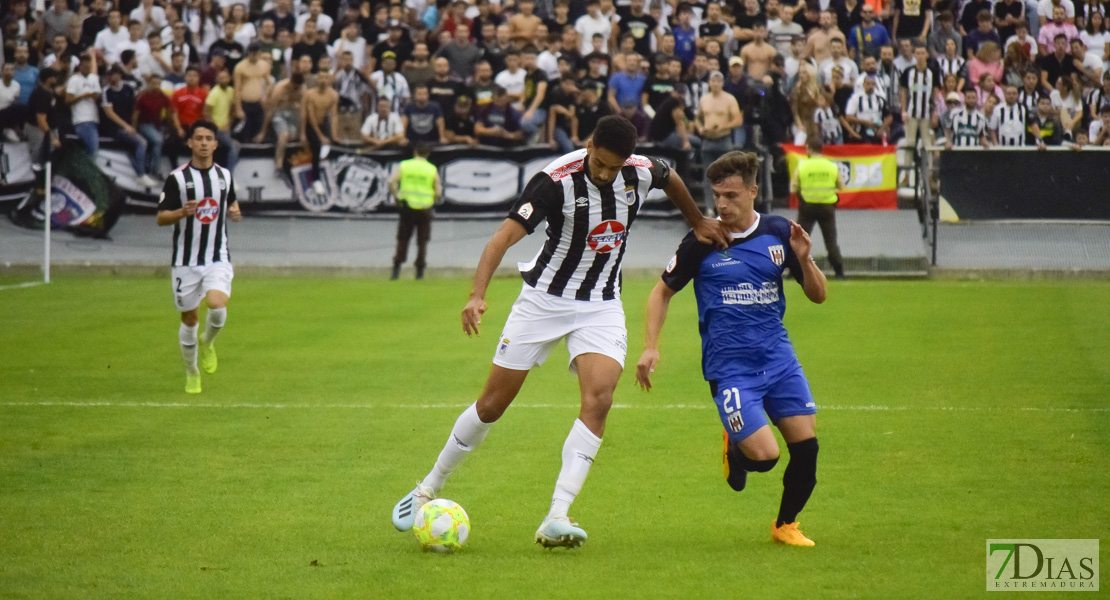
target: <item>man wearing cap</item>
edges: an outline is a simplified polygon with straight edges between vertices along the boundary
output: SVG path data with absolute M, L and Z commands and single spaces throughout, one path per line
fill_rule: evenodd
M 736 99 L 730 94 L 724 92 L 724 75 L 719 71 L 712 71 L 709 75 L 709 92 L 702 97 L 699 103 L 696 119 L 696 128 L 702 139 L 700 154 L 702 165 L 708 166 L 733 148 L 733 131 L 744 124 L 743 114 Z M 711 214 L 715 206 L 711 184 L 707 182 L 703 187 L 707 212 Z
M 371 82 L 375 88 L 378 97 L 386 97 L 391 101 L 393 112 L 400 112 L 405 102 L 410 98 L 411 94 L 407 81 L 400 73 L 396 72 L 397 56 L 391 51 L 383 53 L 380 61 L 381 69 L 371 74 Z
M 233 86 L 235 93 L 234 99 L 236 111 L 245 121 L 237 136 L 240 142 L 251 142 L 261 130 L 265 112 L 262 103 L 268 92 L 271 65 L 268 57 L 263 57 L 260 44 L 252 41 L 247 48 L 247 57 L 236 66 L 233 72 Z
M 374 66 L 380 69 L 385 53 L 392 53 L 394 58 L 398 64 L 402 64 L 408 60 L 411 56 L 412 50 L 412 45 L 403 38 L 404 29 L 400 21 L 394 20 L 390 20 L 388 27 L 388 33 L 386 39 L 376 44 L 372 52 L 374 59 Z
M 799 195 L 799 201 L 797 221 L 807 234 L 811 234 L 815 223 L 821 226 L 822 233 L 828 254 L 828 261 L 833 268 L 837 278 L 844 278 L 843 262 L 837 239 L 835 208 L 838 198 L 837 192 L 846 188 L 844 179 L 837 164 L 821 155 L 823 148 L 822 142 L 818 136 L 810 136 L 806 143 L 807 157 L 800 160 L 790 181 L 790 193 Z

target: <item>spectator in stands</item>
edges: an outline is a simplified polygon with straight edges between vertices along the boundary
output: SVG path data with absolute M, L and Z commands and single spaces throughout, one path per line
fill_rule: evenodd
M 651 141 L 673 149 L 691 152 L 695 146 L 700 146 L 700 139 L 693 135 L 690 129 L 688 110 L 685 104 L 685 97 L 686 93 L 685 84 L 679 83 L 674 86 L 668 98 L 661 103 L 654 116 L 649 127 L 649 137 Z
M 608 40 L 612 32 L 612 24 L 610 20 L 601 14 L 600 3 L 596 0 L 586 0 L 586 13 L 577 19 L 575 23 L 575 28 L 581 39 L 580 53 L 584 56 L 593 51 L 593 35 L 602 35 L 602 44 L 604 48 L 608 48 Z M 683 22 L 681 7 L 677 12 L 680 27 Z M 686 27 L 689 27 L 689 17 L 686 17 Z M 696 29 L 691 37 L 696 39 Z M 676 43 L 679 35 L 676 27 Z M 686 34 L 686 29 L 682 29 L 682 33 Z M 677 52 L 682 48 L 676 48 Z
M 333 42 L 328 53 L 337 58 L 345 52 L 350 52 L 354 69 L 361 70 L 366 66 L 367 46 L 367 41 L 360 34 L 360 27 L 357 21 L 350 21 L 343 27 L 343 35 Z M 425 60 L 427 57 L 426 45 L 425 47 Z
M 987 11 L 989 16 L 994 4 L 989 0 L 969 0 L 968 2 L 960 3 L 959 31 L 961 35 L 966 36 L 979 27 L 979 16 L 982 11 Z
M 224 52 L 226 63 L 229 70 L 233 71 L 244 55 L 244 47 L 235 38 L 237 23 L 231 20 L 226 20 L 223 25 L 223 37 L 212 44 L 209 53 L 220 51 Z
M 692 72 L 685 82 L 687 85 L 687 106 L 691 111 L 696 112 L 701 99 L 705 95 L 709 92 L 709 73 L 707 57 L 703 53 L 699 53 L 695 58 Z
M 952 12 L 948 11 L 943 11 L 936 15 L 936 20 L 928 37 L 927 44 L 931 57 L 935 59 L 945 54 L 945 46 L 948 40 L 952 40 L 956 45 L 956 56 L 962 56 L 962 37 L 958 31 L 954 28 L 954 18 Z
M 66 104 L 71 108 L 71 121 L 76 133 L 83 143 L 89 156 L 95 157 L 99 147 L 99 135 L 98 131 L 99 115 L 98 106 L 102 90 L 96 72 L 96 59 L 86 53 L 81 56 L 77 73 L 72 74 L 66 83 Z
M 472 147 L 478 144 L 474 129 L 475 124 L 472 111 L 473 101 L 469 95 L 460 95 L 455 98 L 454 106 L 445 118 L 445 133 L 449 144 L 465 144 Z
M 402 74 L 396 72 L 397 58 L 393 52 L 387 52 L 382 55 L 380 63 L 382 68 L 372 73 L 370 78 L 378 96 L 388 98 L 392 103 L 392 112 L 399 112 L 412 95 L 407 81 Z
M 1101 109 L 1105 106 L 1110 106 L 1110 70 L 1103 73 L 1101 88 L 1092 90 L 1089 96 L 1088 101 L 1089 108 L 1092 115 L 1101 114 Z
M 710 2 L 705 5 L 704 13 L 705 19 L 698 28 L 698 33 L 697 46 L 700 51 L 705 51 L 705 46 L 709 40 L 715 40 L 723 46 L 733 37 L 733 31 L 726 22 L 721 19 L 721 5 L 714 2 Z M 749 36 L 744 39 L 750 39 Z
M 627 102 L 621 106 L 620 114 L 634 125 L 637 131 L 637 138 L 639 142 L 647 142 L 650 126 L 650 119 L 640 108 L 639 103 Z
M 30 50 L 28 46 L 24 45 L 16 46 L 14 53 L 13 74 L 13 80 L 19 84 L 20 88 L 20 92 L 13 103 L 19 106 L 26 106 L 29 99 L 30 95 L 38 81 L 39 72 L 38 68 L 28 63 L 30 56 Z
M 438 104 L 430 101 L 429 92 L 427 85 L 421 85 L 413 88 L 413 102 L 406 106 L 402 117 L 406 139 L 409 144 L 446 144 L 445 127 L 443 112 Z
M 334 75 L 334 86 L 339 95 L 338 120 L 339 141 L 343 143 L 358 144 L 361 138 L 359 131 L 363 120 L 363 115 L 370 112 L 373 88 L 366 76 L 354 66 L 353 53 L 345 50 L 338 57 L 338 67 Z
M 322 35 L 326 37 L 331 30 L 334 23 L 333 18 L 323 11 L 323 5 L 321 0 L 310 0 L 308 3 L 308 9 L 306 13 L 297 17 L 294 33 L 305 35 L 307 23 L 311 21 L 315 23 L 318 31 Z
M 1039 55 L 1044 56 L 1053 51 L 1056 38 L 1061 35 L 1065 36 L 1065 49 L 1070 45 L 1070 40 L 1079 37 L 1078 31 L 1074 25 L 1067 21 L 1065 7 L 1061 5 L 1054 5 L 1052 13 L 1052 22 L 1041 26 L 1037 39 L 1039 46 Z
M 850 56 L 859 65 L 865 55 L 878 55 L 880 47 L 893 43 L 885 26 L 875 20 L 875 9 L 868 4 L 862 2 L 858 5 L 861 22 L 851 28 L 847 36 L 847 48 Z M 918 8 L 920 12 L 922 1 L 917 1 Z M 930 1 L 924 0 L 926 4 Z
M 1015 35 L 1017 26 L 1026 23 L 1025 12 L 1025 5 L 1023 0 L 999 0 L 994 4 L 993 12 L 995 23 L 999 33 L 1000 39 L 1004 41 L 1008 40 Z
M 890 106 L 894 106 L 894 102 L 899 98 L 891 98 L 889 94 L 892 90 L 892 83 L 886 73 L 881 72 L 878 68 L 878 62 L 875 57 L 869 56 L 864 58 L 862 71 L 855 81 L 854 92 L 861 92 L 863 88 L 863 81 L 868 77 L 873 77 L 876 82 L 876 91 Z
M 853 82 L 859 77 L 859 70 L 854 61 L 846 56 L 844 44 L 842 40 L 838 38 L 832 38 L 829 43 L 829 57 L 819 64 L 819 83 L 825 84 L 830 80 L 832 67 L 840 66 L 846 81 Z
M 959 90 L 958 83 L 959 81 L 956 75 L 950 73 L 943 76 L 941 80 L 941 87 L 934 96 L 933 105 L 935 114 L 942 115 L 948 111 L 947 98 L 955 92 L 959 105 L 962 105 L 964 101 L 963 93 Z
M 332 88 L 333 78 L 328 69 L 320 68 L 316 76 L 316 85 L 304 92 L 301 117 L 301 137 L 308 145 L 312 161 L 313 192 L 322 197 L 327 191 L 327 187 L 324 183 L 320 174 L 320 164 L 323 145 L 330 145 L 338 136 L 338 108 L 339 100 L 338 93 Z M 321 59 L 321 65 L 327 65 L 325 61 Z
M 1110 31 L 1107 25 L 1107 18 L 1103 13 L 1093 11 L 1086 21 L 1085 28 L 1080 34 L 1080 39 L 1084 42 L 1088 52 L 1102 59 L 1103 63 L 1110 63 Z
M 994 97 L 999 101 L 1004 100 L 1004 93 L 1002 88 L 996 84 L 993 76 L 989 73 L 984 72 L 980 76 L 977 87 L 973 93 L 977 93 L 979 106 L 983 106 L 983 111 L 986 115 L 986 102 L 989 97 Z
M 208 58 L 208 64 L 202 71 L 198 71 L 199 75 L 199 83 L 206 88 L 210 89 L 216 85 L 216 76 L 220 71 L 227 70 L 226 51 L 221 48 L 213 49 Z
M 564 153 L 570 152 L 578 148 L 577 131 L 577 119 L 575 108 L 578 101 L 579 93 L 576 81 L 571 77 L 566 77 L 558 80 L 558 84 L 551 93 L 549 103 L 546 142 Z
M 1079 38 L 1073 38 L 1070 42 L 1072 61 L 1078 78 L 1077 82 L 1082 88 L 1089 89 L 1098 86 L 1103 72 L 1103 61 L 1101 57 L 1089 52 L 1084 42 Z
M 975 56 L 970 59 L 967 63 L 967 75 L 969 80 L 973 82 L 979 82 L 983 74 L 990 74 L 995 81 L 1002 81 L 1004 73 L 1004 68 L 999 51 L 999 47 L 992 42 L 984 42 L 980 46 Z
M 675 40 L 674 54 L 681 60 L 684 69 L 689 67 L 694 61 L 697 51 L 697 30 L 692 24 L 693 11 L 689 4 L 684 2 L 679 4 L 675 12 L 675 22 L 672 29 L 672 34 Z
M 1110 146 L 1110 105 L 1104 105 L 1100 110 L 1098 119 L 1093 119 L 1089 127 L 1088 138 L 1088 144 L 1096 146 Z
M 298 72 L 274 85 L 268 96 L 266 103 L 266 113 L 262 130 L 254 138 L 254 143 L 261 143 L 267 131 L 267 125 L 273 128 L 275 139 L 275 172 L 283 172 L 286 149 L 290 142 L 299 140 L 301 128 L 301 110 L 305 88 L 305 76 Z
M 1022 105 L 1018 101 L 1018 88 L 1008 85 L 1005 89 L 1005 104 L 999 107 L 988 120 L 988 129 L 992 144 L 1008 147 L 1026 147 L 1026 131 L 1030 125 L 1031 113 Z
M 492 78 L 492 69 L 490 63 L 483 60 L 475 65 L 475 73 L 470 83 L 470 91 L 475 100 L 475 109 L 480 109 L 491 102 L 493 97 L 493 87 L 495 84 Z
M 209 57 L 211 53 L 211 47 L 223 37 L 224 27 L 224 21 L 222 12 L 214 0 L 200 0 L 197 18 L 188 22 L 193 40 L 199 53 L 205 57 Z M 278 0 L 283 3 L 290 0 Z
M 363 141 L 374 149 L 379 149 L 390 146 L 403 146 L 405 142 L 405 129 L 403 121 L 400 115 L 392 110 L 392 103 L 388 98 L 379 97 L 377 101 L 377 111 L 369 116 L 364 122 L 361 128 L 361 133 Z
M 161 183 L 147 174 L 147 140 L 137 132 L 133 125 L 136 96 L 133 88 L 122 83 L 122 70 L 117 64 L 108 69 L 108 85 L 102 89 L 101 108 L 106 119 L 102 124 L 103 134 L 128 147 L 131 151 L 131 162 L 137 176 L 139 184 L 147 188 L 155 187 Z
M 800 38 L 802 42 L 802 48 L 804 52 L 804 31 L 801 25 L 791 20 L 794 8 L 788 5 L 784 6 L 777 0 L 768 0 L 765 6 L 765 11 L 770 41 L 778 53 L 786 57 L 791 56 L 791 45 L 795 38 Z
M 54 91 L 58 78 L 57 72 L 49 68 L 44 68 L 39 75 L 39 79 L 29 101 L 26 122 L 24 132 L 28 142 L 28 146 L 33 169 L 36 173 L 36 185 L 40 188 L 44 187 L 44 174 L 42 167 L 52 150 L 60 147 L 61 143 L 57 130 L 57 120 L 55 116 L 57 101 Z
M 1037 109 L 1030 127 L 1030 132 L 1034 137 L 1034 143 L 1042 150 L 1049 146 L 1058 146 L 1062 144 L 1064 137 L 1064 128 L 1052 105 L 1051 99 L 1046 95 L 1041 95 L 1037 101 Z
M 1070 0 L 1040 0 L 1037 13 L 1039 18 L 1039 23 L 1043 27 L 1050 21 L 1074 23 L 1076 14 L 1075 9 L 1075 3 Z M 1055 16 L 1055 7 L 1061 7 L 1065 9 L 1065 14 L 1058 21 Z
M 493 88 L 493 96 L 492 101 L 480 110 L 476 118 L 475 129 L 476 136 L 481 144 L 504 147 L 508 147 L 518 144 L 524 137 L 524 133 L 521 127 L 519 113 L 513 108 L 509 94 L 502 86 L 495 84 Z
M 978 26 L 967 34 L 964 41 L 964 48 L 966 59 L 971 60 L 978 52 L 980 46 L 985 42 L 993 42 L 998 48 L 1002 48 L 1002 42 L 997 31 L 993 26 L 993 19 L 988 8 L 983 10 L 978 13 L 977 20 Z
M 510 36 L 509 28 L 507 24 L 501 24 L 496 27 L 494 36 L 491 38 L 486 38 L 486 44 L 481 50 L 483 59 L 489 63 L 493 72 L 498 73 L 505 69 L 505 57 L 509 50 L 513 48 Z
M 521 67 L 521 56 L 519 51 L 513 48 L 505 56 L 506 68 L 495 76 L 494 82 L 505 89 L 514 105 L 519 110 L 523 110 L 523 102 L 525 87 L 526 72 Z
M 451 72 L 454 76 L 460 79 L 465 79 L 470 76 L 476 64 L 482 57 L 481 50 L 471 42 L 468 25 L 460 24 L 456 28 L 453 43 L 445 45 L 437 51 L 436 56 L 446 58 L 449 64 Z
M 978 104 L 977 95 L 973 93 L 966 93 L 964 106 L 954 108 L 949 116 L 949 126 L 945 133 L 945 149 L 950 150 L 954 147 L 966 148 L 975 147 L 989 147 L 990 143 L 988 138 L 986 129 L 987 121 L 982 112 L 978 110 Z
M 198 67 L 191 66 L 186 69 L 185 78 L 185 86 L 174 92 L 171 97 L 171 102 L 173 106 L 172 117 L 174 121 L 174 128 L 179 140 L 185 140 L 186 129 L 203 116 L 203 112 L 207 97 L 208 90 L 200 85 L 200 73 Z
M 824 63 L 830 56 L 832 52 L 831 43 L 832 39 L 839 39 L 842 45 L 841 55 L 843 52 L 843 45 L 846 41 L 845 34 L 837 28 L 837 16 L 833 10 L 825 10 L 820 13 L 818 28 L 808 31 L 807 38 L 806 54 L 811 57 L 818 66 Z
M 129 17 L 132 22 L 138 22 L 142 27 L 142 35 L 152 32 L 160 31 L 167 23 L 165 10 L 160 6 L 156 6 L 153 0 L 142 0 L 139 6 L 130 11 Z
M 403 25 L 398 21 L 390 20 L 388 26 L 386 39 L 376 44 L 372 52 L 374 63 L 371 68 L 383 69 L 382 64 L 385 53 L 391 53 L 398 64 L 402 64 L 410 58 L 413 46 L 410 40 L 406 39 L 404 35 L 405 31 Z
M 752 40 L 740 51 L 740 56 L 744 63 L 748 74 L 750 78 L 768 85 L 773 83 L 770 73 L 772 60 L 776 55 L 774 47 L 767 43 L 767 32 L 766 21 L 757 18 L 752 24 Z
M 521 125 L 527 138 L 535 137 L 537 141 L 546 133 L 544 129 L 547 121 L 546 96 L 549 91 L 548 79 L 546 73 L 537 67 L 536 62 L 538 52 L 534 46 L 527 46 L 521 54 L 524 74 L 524 90 L 522 100 L 523 114 L 521 118 Z
M 313 73 L 318 73 L 317 66 L 321 58 L 329 55 L 329 49 L 326 43 L 320 37 L 316 21 L 310 20 L 305 23 L 299 40 L 291 47 L 291 60 L 296 61 L 302 56 L 306 55 L 310 56 L 313 67 Z M 228 50 L 229 56 L 228 60 L 229 68 L 234 69 L 231 50 Z
M 1081 124 L 1083 113 L 1083 101 L 1080 88 L 1074 82 L 1072 78 L 1066 77 L 1059 77 L 1056 83 L 1056 89 L 1050 93 L 1050 98 L 1053 108 L 1057 113 L 1063 128 L 1063 134 L 1066 139 L 1072 139 L 1074 133 Z
M 60 34 L 54 37 L 51 49 L 51 53 L 44 57 L 40 64 L 42 68 L 52 68 L 68 73 L 76 70 L 79 60 L 74 53 L 66 35 Z
M 246 59 L 239 62 L 233 71 L 233 87 L 235 91 L 235 113 L 244 120 L 237 137 L 239 141 L 250 142 L 262 130 L 265 111 L 262 103 L 269 91 L 271 66 L 268 59 L 264 59 L 259 42 L 251 42 L 247 48 Z
M 1042 54 L 1039 60 L 1041 71 L 1041 84 L 1046 94 L 1055 89 L 1057 79 L 1062 76 L 1070 78 L 1078 72 L 1071 57 L 1067 52 L 1068 44 L 1066 35 L 1060 32 L 1053 40 L 1053 52 Z
M 235 91 L 231 85 L 231 75 L 226 69 L 217 74 L 216 86 L 209 90 L 204 105 L 204 118 L 213 122 L 218 128 L 216 135 L 218 146 L 217 150 L 224 159 L 216 161 L 233 171 L 238 160 L 239 150 L 239 143 L 232 138 L 233 115 Z
M 146 37 L 147 48 L 145 52 L 140 52 L 138 56 L 138 64 L 137 71 L 144 78 L 152 73 L 156 73 L 163 77 L 170 69 L 171 65 L 171 59 L 163 54 L 162 41 L 159 32 L 152 32 Z
M 823 89 L 829 93 L 842 114 L 844 113 L 847 107 L 848 101 L 855 92 L 853 85 L 849 84 L 844 78 L 843 69 L 838 66 L 832 69 L 830 81 Z M 849 128 L 849 136 L 854 132 L 854 128 Z
M 584 145 L 595 129 L 599 120 L 613 113 L 608 103 L 602 100 L 595 87 L 587 86 L 580 91 L 580 102 L 576 108 L 576 114 L 578 125 L 577 137 L 580 145 Z
M 113 64 L 119 61 L 121 51 L 126 49 L 125 43 L 129 40 L 130 36 L 128 29 L 124 27 L 120 11 L 112 10 L 108 12 L 107 27 L 98 31 L 95 35 L 93 45 L 100 59 L 109 64 Z
M 1031 115 L 1036 111 L 1039 97 L 1046 94 L 1044 90 L 1041 86 L 1041 79 L 1040 72 L 1034 68 L 1022 74 L 1022 87 L 1018 90 L 1019 96 L 1019 103 L 1026 107 L 1028 113 Z
M 798 74 L 790 93 L 790 101 L 794 123 L 795 132 L 804 134 L 810 131 L 814 125 L 813 116 L 817 107 L 817 100 L 821 93 L 820 89 L 810 69 L 804 68 L 799 70 Z M 874 61 L 873 56 L 869 60 Z
M 4 130 L 4 135 L 7 141 L 14 143 L 20 141 L 16 130 L 26 118 L 26 107 L 17 103 L 22 87 L 20 83 L 14 80 L 14 63 L 4 63 L 0 72 L 0 125 Z
M 701 165 L 709 165 L 733 149 L 733 137 L 735 129 L 744 126 L 744 117 L 735 98 L 724 91 L 724 77 L 721 72 L 715 71 L 709 74 L 709 93 L 702 97 L 697 112 L 695 129 L 701 138 L 700 155 Z M 705 192 L 704 202 L 708 213 L 712 213 L 713 201 L 712 188 L 707 181 L 703 188 Z
M 288 30 L 284 39 L 278 39 L 276 27 L 272 19 L 263 19 L 259 26 L 259 34 L 257 39 L 262 55 L 271 65 L 271 76 L 275 81 L 285 79 L 285 50 L 289 45 Z
M 1008 44 L 1006 54 L 1003 64 L 1003 83 L 1017 87 L 1021 86 L 1022 78 L 1026 72 L 1036 67 L 1025 47 L 1019 44 Z
M 146 142 L 147 153 L 143 158 L 146 162 L 146 172 L 156 186 L 160 183 L 157 178 L 161 176 L 162 156 L 167 129 L 166 125 L 171 124 L 173 107 L 169 98 L 162 88 L 161 76 L 154 72 L 147 80 L 146 85 L 135 98 L 134 113 L 132 125 Z
M 424 42 L 419 42 L 414 45 L 413 54 L 409 61 L 402 66 L 401 72 L 412 89 L 418 84 L 429 84 L 434 76 L 435 70 L 427 44 Z
M 625 69 L 610 76 L 608 84 L 608 96 L 607 101 L 614 112 L 619 112 L 624 104 L 631 103 L 639 105 L 646 82 L 646 76 L 640 72 L 640 56 L 634 53 L 630 53 L 625 56 Z
M 823 144 L 827 145 L 831 144 L 838 145 L 844 143 L 844 129 L 842 123 L 842 114 L 829 93 L 821 91 L 816 98 L 816 106 L 811 119 Z
M 931 24 L 932 0 L 896 0 L 893 9 L 892 27 L 894 36 L 897 40 L 916 40 L 924 44 L 927 38 Z
M 881 95 L 877 93 L 877 83 L 875 77 L 868 77 L 864 79 L 864 86 L 862 92 L 857 92 L 848 100 L 845 112 L 846 120 L 853 128 L 855 134 L 852 138 L 858 137 L 860 142 L 874 144 L 884 143 L 888 137 L 893 119 L 888 105 Z

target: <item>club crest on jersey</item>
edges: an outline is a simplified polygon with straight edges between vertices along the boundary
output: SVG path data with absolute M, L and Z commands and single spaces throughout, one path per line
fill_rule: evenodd
M 634 186 L 630 186 L 625 188 L 625 202 L 630 205 L 635 203 L 636 199 L 636 191 Z
M 620 247 L 628 235 L 623 224 L 615 220 L 609 220 L 603 222 L 593 229 L 587 237 L 587 242 L 590 248 L 599 253 L 608 253 Z
M 206 197 L 198 203 L 195 216 L 197 220 L 203 224 L 209 224 L 215 221 L 219 213 L 219 206 L 216 200 L 210 197 Z
M 781 245 L 773 245 L 768 247 L 769 254 L 776 266 L 780 266 L 784 263 L 785 255 L 783 246 Z
M 223 179 L 219 180 L 219 188 L 222 190 L 226 190 L 227 186 L 227 185 L 226 181 L 222 180 Z

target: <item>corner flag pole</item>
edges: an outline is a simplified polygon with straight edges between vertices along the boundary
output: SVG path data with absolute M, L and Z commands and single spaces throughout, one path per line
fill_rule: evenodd
M 44 283 L 50 283 L 51 247 L 52 213 L 52 160 L 47 160 L 45 167 L 45 179 L 43 208 L 44 216 Z

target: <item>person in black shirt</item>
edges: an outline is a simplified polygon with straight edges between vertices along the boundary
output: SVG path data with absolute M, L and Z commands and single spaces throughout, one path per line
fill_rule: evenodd
M 653 39 L 658 23 L 652 16 L 644 11 L 644 0 L 631 0 L 628 13 L 619 21 L 619 29 L 621 34 L 630 34 L 634 41 L 634 50 L 642 56 L 647 57 L 651 55 Z
M 1054 52 L 1037 58 L 1041 71 L 1041 82 L 1047 93 L 1054 89 L 1058 78 L 1062 76 L 1070 76 L 1078 71 L 1075 67 L 1072 57 L 1067 52 L 1068 43 L 1067 36 L 1061 33 L 1055 36 L 1053 43 Z
M 445 114 L 445 136 L 449 144 L 466 144 L 473 147 L 478 143 L 474 129 L 474 120 L 472 114 L 473 101 L 469 95 L 459 95 L 455 100 L 452 110 Z
M 686 88 L 685 84 L 679 83 L 657 110 L 649 126 L 649 139 L 665 146 L 681 150 L 691 151 L 695 145 L 700 144 L 700 140 L 689 132 L 687 125 L 691 117 L 685 103 Z
M 612 113 L 612 109 L 607 102 L 602 102 L 593 86 L 583 86 L 580 95 L 580 102 L 576 108 L 576 115 L 578 122 L 577 139 L 586 140 L 591 136 L 600 119 Z
M 43 167 L 53 149 L 61 146 L 57 130 L 58 124 L 54 115 L 57 108 L 57 98 L 53 91 L 58 79 L 57 71 L 50 68 L 43 68 L 39 74 L 38 83 L 29 98 L 26 124 L 24 131 L 27 138 L 37 188 L 42 189 L 44 185 L 45 173 Z
M 372 54 L 374 58 L 374 68 L 380 68 L 381 57 L 386 52 L 393 52 L 397 60 L 397 64 L 402 65 L 412 57 L 413 45 L 411 41 L 406 40 L 404 35 L 405 31 L 400 22 L 396 21 L 390 21 L 388 28 L 388 34 L 385 40 L 376 44 L 373 49 Z
M 362 21 L 362 37 L 366 40 L 368 45 L 372 47 L 384 40 L 388 37 L 388 7 L 384 4 L 378 4 L 373 11 L 373 18 Z
M 307 55 L 312 58 L 312 73 L 318 73 L 318 63 L 321 57 L 328 56 L 328 46 L 320 37 L 315 20 L 309 19 L 305 24 L 303 33 L 301 39 L 291 47 L 291 59 L 294 63 L 302 56 Z M 234 73 L 234 67 L 230 68 Z
M 273 21 L 275 25 L 275 31 L 281 30 L 294 31 L 296 26 L 296 19 L 292 11 L 292 4 L 290 0 L 277 0 L 272 9 L 264 13 L 259 21 L 268 19 Z
M 107 27 L 108 23 L 108 15 L 105 0 L 94 0 L 92 4 L 91 11 L 81 24 L 81 32 L 80 44 L 85 48 L 92 46 L 98 33 Z
M 242 45 L 236 42 L 234 38 L 236 23 L 229 20 L 224 23 L 224 37 L 217 41 L 213 42 L 209 50 L 209 56 L 217 51 L 223 51 L 225 56 L 227 67 L 230 72 L 234 72 L 235 67 L 244 55 L 244 49 Z M 296 56 L 294 53 L 294 61 Z
M 436 57 L 433 63 L 434 77 L 427 83 L 432 102 L 438 104 L 445 115 L 450 113 L 456 104 L 456 98 L 467 93 L 467 89 L 464 83 L 451 76 L 449 61 L 444 57 Z
M 577 116 L 575 112 L 575 107 L 578 101 L 579 91 L 575 80 L 570 76 L 561 78 L 547 96 L 545 100 L 548 113 L 546 141 L 564 153 L 568 153 L 578 148 L 581 143 L 577 135 Z
M 646 104 L 656 111 L 671 95 L 674 89 L 680 82 L 672 68 L 671 60 L 666 60 L 656 65 L 655 76 L 647 80 L 643 92 L 646 97 Z M 675 61 L 680 72 L 681 66 L 680 61 Z
M 146 159 L 147 141 L 132 126 L 136 95 L 134 89 L 123 82 L 123 71 L 118 64 L 109 67 L 108 84 L 102 91 L 102 110 L 106 118 L 101 121 L 101 131 L 102 135 L 111 137 L 131 150 L 132 154 L 130 158 L 140 184 L 147 188 L 156 187 L 159 182 L 146 174 Z

